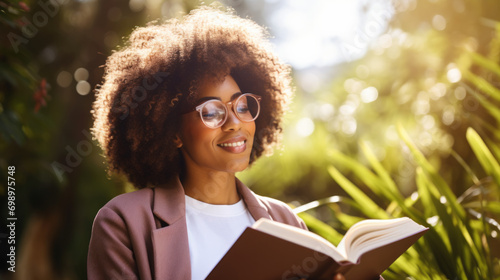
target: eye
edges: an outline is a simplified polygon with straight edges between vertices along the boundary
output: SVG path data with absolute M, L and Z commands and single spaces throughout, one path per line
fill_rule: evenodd
M 211 120 L 220 118 L 224 116 L 225 112 L 225 111 L 219 108 L 211 108 L 213 109 L 203 110 L 202 116 L 204 120 Z
M 248 102 L 246 97 L 242 97 L 237 103 L 236 106 L 236 112 L 239 114 L 245 114 L 249 112 Z
M 209 120 L 207 119 L 212 119 L 216 117 L 216 114 L 214 113 L 206 113 L 202 115 L 203 118 Z
M 249 112 L 249 109 L 247 105 L 245 104 L 241 105 L 240 104 L 237 108 L 237 112 L 241 114 L 244 114 Z

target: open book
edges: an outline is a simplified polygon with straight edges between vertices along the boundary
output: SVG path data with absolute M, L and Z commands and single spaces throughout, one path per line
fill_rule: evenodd
M 304 278 L 311 279 L 326 279 L 331 280 L 336 273 L 340 272 L 344 274 L 347 279 L 378 279 L 379 275 L 424 234 L 428 229 L 407 218 L 380 220 L 371 219 L 358 222 L 349 229 L 337 247 L 333 246 L 329 241 L 311 232 L 295 227 L 266 219 L 260 219 L 253 226 L 246 229 L 212 271 L 206 279 L 210 280 L 223 279 L 253 280 L 278 279 L 288 280 Z

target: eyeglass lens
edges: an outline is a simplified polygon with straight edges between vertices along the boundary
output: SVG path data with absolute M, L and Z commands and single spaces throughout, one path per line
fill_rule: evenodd
M 215 128 L 221 126 L 224 122 L 226 120 L 227 108 L 225 104 L 218 100 L 211 100 L 213 101 L 206 102 L 201 109 L 201 115 L 204 123 L 209 127 Z M 237 99 L 233 105 L 233 110 L 238 118 L 242 121 L 249 122 L 255 120 L 259 113 L 259 102 L 254 96 L 245 94 Z

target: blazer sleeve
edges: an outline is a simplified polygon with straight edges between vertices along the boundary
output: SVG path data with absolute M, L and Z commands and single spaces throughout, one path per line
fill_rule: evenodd
M 133 252 L 126 224 L 121 216 L 111 209 L 104 206 L 96 216 L 92 229 L 91 239 L 89 245 L 87 264 L 87 276 L 88 280 L 101 279 L 139 279 Z

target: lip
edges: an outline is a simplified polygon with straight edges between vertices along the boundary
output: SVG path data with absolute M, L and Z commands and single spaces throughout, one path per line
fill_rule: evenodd
M 235 136 L 237 137 L 233 137 L 223 141 L 217 144 L 218 145 L 224 144 L 233 143 L 244 141 L 246 142 L 247 138 L 243 136 Z
M 223 142 L 218 143 L 217 146 L 218 147 L 228 152 L 237 154 L 240 153 L 244 152 L 246 150 L 246 146 L 247 140 L 245 137 L 241 136 L 237 136 L 223 141 Z

